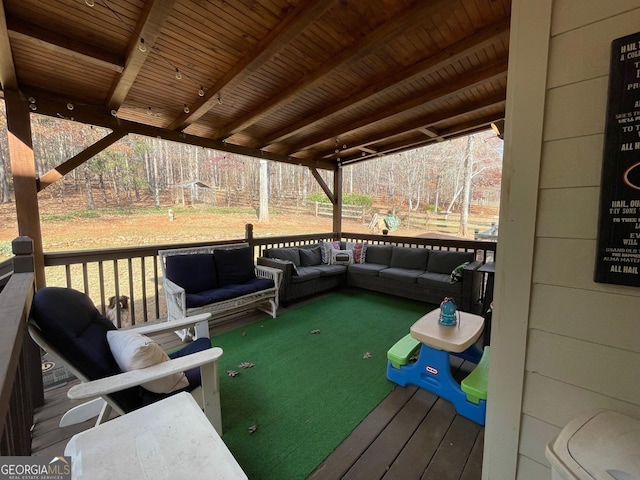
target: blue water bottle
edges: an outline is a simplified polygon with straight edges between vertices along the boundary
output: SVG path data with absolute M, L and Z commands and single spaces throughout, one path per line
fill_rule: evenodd
M 457 320 L 456 316 L 457 312 L 457 307 L 452 297 L 445 297 L 440 306 L 440 311 L 439 323 L 444 326 L 457 326 Z

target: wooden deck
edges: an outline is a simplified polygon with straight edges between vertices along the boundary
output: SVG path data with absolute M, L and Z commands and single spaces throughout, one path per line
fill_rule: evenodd
M 481 474 L 484 428 L 457 414 L 450 403 L 424 390 L 411 386 L 404 388 L 398 387 L 367 417 L 362 421 L 345 441 L 309 476 L 309 480 L 326 480 L 341 479 L 360 480 L 389 479 L 416 480 L 480 480 Z M 65 393 L 77 380 L 73 380 L 45 391 L 45 405 L 37 410 L 33 430 L 32 455 L 52 457 L 61 454 L 72 435 L 93 426 L 93 420 L 69 427 L 60 428 L 58 424 L 62 414 L 72 406 Z M 211 330 L 212 335 L 258 320 L 261 315 L 247 315 Z M 451 367 L 459 381 L 473 369 L 473 364 L 454 358 Z M 157 339 L 167 348 L 180 345 L 176 335 L 167 335 Z

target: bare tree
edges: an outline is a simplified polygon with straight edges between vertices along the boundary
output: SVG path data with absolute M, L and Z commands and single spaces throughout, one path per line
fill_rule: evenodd
M 268 160 L 260 159 L 260 183 L 259 188 L 260 194 L 259 198 L 260 198 L 258 213 L 259 222 L 269 222 L 269 185 Z

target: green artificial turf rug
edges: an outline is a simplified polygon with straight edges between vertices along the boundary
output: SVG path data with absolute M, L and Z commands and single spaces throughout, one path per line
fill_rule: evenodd
M 434 307 L 427 304 L 385 295 L 346 289 L 298 307 L 291 307 L 274 319 L 269 318 L 212 338 L 213 345 L 222 347 L 224 352 L 219 362 L 224 441 L 250 480 L 288 480 L 305 479 L 392 390 L 395 384 L 386 379 L 386 352 L 396 341 L 408 333 L 410 325 Z

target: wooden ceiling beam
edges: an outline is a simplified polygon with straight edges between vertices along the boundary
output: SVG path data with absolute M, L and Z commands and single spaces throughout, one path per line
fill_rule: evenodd
M 379 81 L 347 98 L 307 117 L 263 139 L 264 145 L 272 144 L 283 140 L 334 115 L 339 115 L 347 110 L 369 101 L 372 97 L 383 94 L 417 78 L 426 76 L 455 63 L 491 45 L 501 38 L 509 34 L 509 17 L 484 28 L 449 47 L 426 59 L 397 72 L 384 76 Z
M 357 149 L 363 152 L 372 154 L 376 154 L 378 152 L 374 149 L 370 148 L 366 146 L 358 146 Z
M 423 106 L 427 104 L 445 100 L 477 86 L 507 76 L 507 62 L 504 61 L 482 70 L 478 70 L 459 79 L 457 83 L 447 84 L 438 89 L 428 91 L 424 95 L 412 98 L 406 102 L 387 107 L 380 108 L 377 112 L 358 121 L 344 122 L 330 130 L 326 130 L 319 134 L 291 147 L 288 154 L 292 154 L 326 141 L 338 137 L 343 137 L 365 127 L 369 127 L 378 122 L 386 120 L 395 115 L 405 114 L 409 110 Z
M 416 130 L 428 137 L 433 138 L 437 138 L 439 135 L 431 129 L 425 127 L 421 127 Z
M 369 155 L 362 157 L 353 157 L 345 159 L 341 162 L 343 166 L 349 165 L 380 156 L 394 154 L 427 146 L 441 140 L 437 139 L 426 139 L 408 144 L 404 143 L 399 143 L 395 145 L 390 145 L 376 155 Z M 462 136 L 470 135 L 477 132 L 482 131 L 487 129 L 491 122 L 495 121 L 496 115 L 489 115 L 473 121 L 458 125 L 445 131 L 442 138 L 449 140 Z
M 227 138 L 257 122 L 274 109 L 289 101 L 303 90 L 310 88 L 322 80 L 324 76 L 330 73 L 349 62 L 354 62 L 365 57 L 388 43 L 401 34 L 419 26 L 424 27 L 426 23 L 432 23 L 431 15 L 450 3 L 448 0 L 420 1 L 400 12 L 392 19 L 385 23 L 371 34 L 366 36 L 355 42 L 348 48 L 343 50 L 335 55 L 318 69 L 308 73 L 288 88 L 273 96 L 269 100 L 254 108 L 250 113 L 231 122 L 217 132 L 215 137 L 220 139 Z
M 8 25 L 10 39 L 18 39 L 30 44 L 35 45 L 41 49 L 65 55 L 84 63 L 108 69 L 119 73 L 123 71 L 124 67 L 124 59 L 115 54 L 93 46 L 85 42 L 79 44 L 77 40 L 59 32 L 52 31 L 26 21 L 15 19 L 10 19 Z
M 81 152 L 40 177 L 36 180 L 38 192 L 59 180 L 65 175 L 81 165 L 123 137 L 127 135 L 126 131 L 119 130 L 112 132 L 105 137 L 99 140 Z
M 132 35 L 127 51 L 124 70 L 114 79 L 105 107 L 106 111 L 117 110 L 122 104 L 138 75 L 148 56 L 151 52 L 159 34 L 172 11 L 177 0 L 151 0 L 145 3 L 145 8 L 135 29 L 139 34 Z M 141 37 L 147 47 L 145 52 L 141 52 L 139 47 Z
M 326 183 L 318 171 L 315 167 L 309 167 L 312 174 L 332 204 L 336 205 L 336 198 L 331 189 Z
M 241 61 L 237 63 L 220 78 L 212 87 L 207 89 L 207 93 L 194 104 L 189 114 L 182 114 L 172 122 L 168 129 L 183 130 L 200 118 L 218 103 L 218 95 L 225 89 L 232 89 L 244 81 L 260 68 L 277 53 L 294 39 L 312 23 L 324 14 L 337 0 L 313 0 L 300 3 L 284 20 L 248 52 Z
M 258 149 L 236 145 L 213 139 L 196 136 L 173 130 L 143 124 L 120 119 L 105 112 L 101 106 L 79 103 L 75 105 L 71 118 L 66 106 L 67 100 L 49 92 L 30 90 L 24 93 L 36 99 L 35 105 L 37 109 L 34 113 L 76 121 L 85 124 L 108 128 L 114 131 L 137 134 L 149 137 L 161 138 L 165 140 L 249 156 L 254 158 L 271 160 L 286 163 L 329 170 L 335 170 L 335 162 L 314 158 L 304 158 L 274 153 Z
M 350 149 L 358 149 L 362 146 L 378 145 L 383 142 L 388 141 L 398 136 L 406 134 L 424 127 L 428 127 L 443 121 L 454 120 L 459 117 L 480 112 L 489 108 L 502 107 L 501 113 L 489 116 L 494 120 L 504 117 L 504 108 L 503 106 L 506 101 L 504 95 L 498 94 L 486 99 L 466 104 L 455 109 L 426 116 L 406 124 L 401 127 L 382 133 L 375 134 L 368 138 L 362 140 L 356 145 L 351 146 Z M 325 150 L 326 158 L 336 157 L 336 153 Z M 377 148 L 376 155 L 379 155 L 384 152 L 386 148 L 381 147 Z M 443 130 L 439 130 L 439 136 L 445 137 L 447 131 Z M 434 138 L 424 139 L 426 143 L 434 141 Z M 342 158 L 345 154 L 340 154 Z
M 0 0 L 0 81 L 3 90 L 10 90 L 8 89 L 18 90 L 18 83 L 13 58 L 7 24 L 3 0 Z

